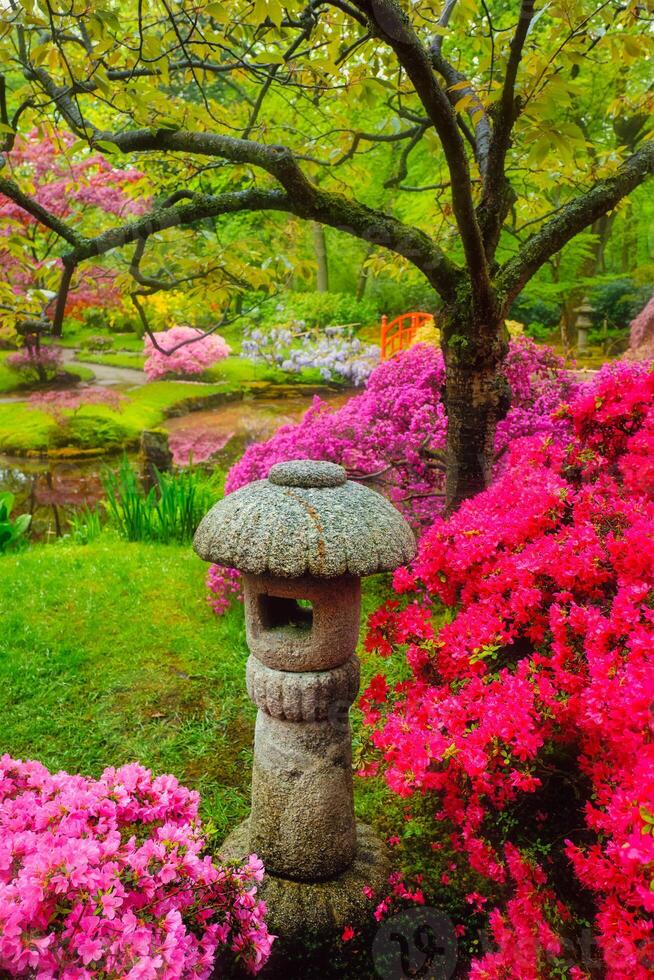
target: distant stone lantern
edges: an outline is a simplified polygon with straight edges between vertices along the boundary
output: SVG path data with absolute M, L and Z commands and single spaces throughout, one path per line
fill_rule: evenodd
M 267 478 L 245 486 L 217 503 L 201 522 L 194 539 L 195 550 L 204 560 L 239 569 L 243 574 L 247 642 L 251 652 L 246 669 L 247 690 L 258 711 L 255 731 L 251 815 L 222 845 L 223 858 L 238 858 L 255 851 L 267 867 L 262 892 L 268 905 L 271 930 L 286 940 L 328 935 L 371 914 L 362 887 L 382 888 L 388 872 L 385 850 L 367 826 L 355 823 L 349 709 L 359 691 L 359 665 L 355 652 L 359 632 L 361 576 L 394 569 L 412 559 L 415 549 L 414 534 L 400 513 L 380 494 L 348 480 L 344 468 L 333 463 L 298 460 L 273 466 Z
M 576 308 L 576 319 L 575 323 L 577 330 L 577 349 L 581 351 L 586 350 L 588 346 L 588 335 L 592 325 L 591 314 L 595 311 L 586 296 L 580 306 Z

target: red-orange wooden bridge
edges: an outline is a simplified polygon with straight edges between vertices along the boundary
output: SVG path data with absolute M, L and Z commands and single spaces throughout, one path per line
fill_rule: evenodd
M 414 341 L 418 330 L 428 322 L 433 320 L 433 315 L 425 312 L 418 312 L 414 311 L 400 315 L 389 321 L 385 314 L 381 320 L 381 360 L 385 361 L 400 351 L 409 348 Z

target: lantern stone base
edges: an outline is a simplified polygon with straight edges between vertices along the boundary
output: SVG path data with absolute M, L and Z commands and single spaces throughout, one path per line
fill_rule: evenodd
M 337 878 L 314 883 L 294 881 L 266 874 L 258 892 L 268 906 L 267 923 L 269 930 L 278 937 L 273 947 L 276 957 L 295 944 L 319 943 L 339 935 L 347 924 L 357 929 L 370 922 L 375 906 L 374 902 L 363 895 L 363 888 L 369 886 L 377 897 L 385 888 L 390 869 L 385 847 L 367 824 L 357 823 L 357 853 L 351 866 Z M 220 856 L 223 860 L 243 860 L 252 852 L 249 843 L 249 820 L 245 820 L 227 839 L 221 847 Z

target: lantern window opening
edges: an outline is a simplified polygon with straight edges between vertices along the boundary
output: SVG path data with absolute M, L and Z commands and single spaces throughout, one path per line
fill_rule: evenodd
M 267 594 L 258 595 L 259 615 L 262 626 L 267 631 L 290 629 L 309 633 L 313 627 L 313 607 L 310 600 L 302 598 L 298 599 Z

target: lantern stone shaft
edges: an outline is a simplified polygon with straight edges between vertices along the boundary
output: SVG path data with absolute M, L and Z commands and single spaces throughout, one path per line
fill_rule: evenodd
M 255 729 L 251 816 L 223 846 L 225 857 L 255 852 L 265 864 L 264 892 L 274 931 L 289 936 L 312 925 L 307 918 L 307 904 L 312 908 L 314 932 L 327 932 L 357 913 L 362 885 L 382 884 L 386 869 L 385 856 L 368 829 L 355 822 L 349 709 L 359 691 L 359 664 L 355 654 L 359 631 L 361 576 L 403 565 L 413 557 L 416 543 L 408 524 L 384 497 L 347 479 L 344 468 L 327 462 L 298 461 L 274 465 L 267 479 L 250 484 L 216 504 L 199 526 L 193 545 L 203 559 L 243 571 L 246 632 L 250 655 L 246 669 L 247 690 L 258 711 Z

